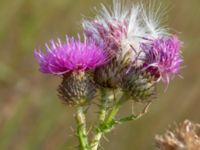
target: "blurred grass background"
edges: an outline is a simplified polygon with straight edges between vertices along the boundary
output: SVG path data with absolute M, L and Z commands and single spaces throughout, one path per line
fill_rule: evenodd
M 92 12 L 92 8 L 102 2 L 110 3 L 112 1 L 90 0 L 40 0 L 36 1 L 30 0 L 0 0 L 0 150 L 73 150 L 76 142 L 70 127 L 74 126 L 73 109 L 62 105 L 58 99 L 55 90 L 61 79 L 51 76 L 47 76 L 38 72 L 38 67 L 33 55 L 33 51 L 35 47 L 42 47 L 45 42 L 53 38 L 62 37 L 66 34 L 73 35 L 81 31 L 80 21 L 83 16 L 93 16 Z M 200 122 L 200 26 L 200 0 L 167 0 L 173 6 L 169 14 L 169 26 L 180 32 L 180 37 L 184 42 L 183 54 L 186 66 L 182 71 L 183 80 L 176 78 L 170 85 L 166 93 L 163 92 L 164 88 L 159 91 L 158 99 L 153 103 L 148 114 L 136 122 L 132 122 L 122 126 L 118 126 L 116 130 L 108 135 L 110 142 L 103 142 L 104 146 L 106 150 L 147 150 L 154 149 L 154 142 L 153 138 L 156 133 L 163 133 L 168 125 L 185 119 L 189 119 L 196 122 Z M 125 106 L 121 113 L 131 111 L 130 106 Z

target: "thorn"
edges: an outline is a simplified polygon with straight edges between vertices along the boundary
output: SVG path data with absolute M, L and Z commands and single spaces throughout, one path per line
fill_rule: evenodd
M 143 113 L 147 113 L 150 106 L 152 102 L 151 102 L 147 103 L 147 104 L 144 108 Z
M 102 105 L 96 102 L 93 102 L 91 103 L 99 107 L 102 107 Z
M 76 136 L 77 137 L 78 136 L 75 129 L 71 126 L 70 127 L 71 132 L 72 130 L 72 134 L 69 134 L 69 137 L 73 137 Z
M 74 132 L 75 132 L 75 130 L 71 125 L 70 127 L 71 131 Z
M 108 138 L 104 135 L 103 134 L 103 138 L 106 142 L 110 142 Z
M 113 96 L 114 102 L 116 99 L 116 93 L 114 89 L 113 91 Z
M 71 137 L 74 137 L 74 134 L 70 134 L 67 136 Z
M 152 102 L 151 102 L 147 103 L 148 104 L 144 107 L 143 111 L 136 117 L 139 118 L 143 116 L 143 115 L 147 113 L 150 106 Z
M 131 114 L 132 112 L 133 116 L 135 114 L 134 109 L 134 102 L 132 102 Z
M 93 127 L 91 124 L 87 132 L 87 135 L 92 131 Z
M 105 150 L 105 148 L 100 144 L 99 143 L 99 148 L 103 150 Z
M 131 114 L 134 114 L 134 105 L 132 101 L 131 108 Z
M 85 115 L 88 111 L 89 109 L 89 106 L 85 106 L 84 109 L 83 113 L 84 112 Z

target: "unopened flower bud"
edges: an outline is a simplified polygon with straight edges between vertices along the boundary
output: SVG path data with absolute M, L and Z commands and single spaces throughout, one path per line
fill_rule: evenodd
M 139 102 L 150 102 L 155 94 L 155 85 L 156 81 L 154 77 L 149 73 L 145 72 L 143 72 L 139 69 L 131 68 L 125 73 L 121 81 L 121 86 L 122 90 L 131 96 L 134 101 Z
M 107 88 L 111 88 L 115 89 L 119 87 L 119 83 L 120 83 L 119 81 L 121 77 L 121 75 L 123 71 L 123 69 L 124 71 L 126 67 L 127 69 L 127 65 L 121 61 L 117 61 L 116 59 L 112 59 L 111 61 L 106 64 L 103 65 L 97 68 L 96 69 L 94 73 L 94 79 L 97 84 L 103 87 Z
M 94 96 L 96 92 L 96 86 L 95 84 L 89 75 L 84 72 L 78 71 L 77 72 L 73 72 L 69 74 L 67 74 L 63 76 L 63 80 L 61 84 L 58 88 L 58 92 L 61 99 L 66 103 L 73 106 L 76 105 L 83 105 L 89 102 Z

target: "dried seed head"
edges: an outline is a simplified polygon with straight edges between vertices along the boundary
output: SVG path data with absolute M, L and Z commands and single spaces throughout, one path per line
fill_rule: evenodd
M 187 120 L 183 122 L 183 123 L 176 127 L 177 128 L 173 131 L 169 131 L 169 129 L 164 135 L 160 136 L 161 135 L 156 135 L 155 140 L 156 140 L 156 144 L 159 150 L 200 150 L 200 124 L 195 124 Z
M 61 99 L 66 103 L 73 106 L 76 105 L 83 105 L 89 102 L 94 96 L 96 92 L 96 86 L 95 84 L 89 75 L 84 72 L 80 71 L 76 72 L 74 72 L 67 74 L 66 73 L 63 77 L 63 80 L 61 84 L 58 88 L 58 92 Z
M 131 68 L 125 73 L 121 81 L 121 86 L 122 90 L 131 96 L 134 101 L 139 102 L 150 102 L 155 94 L 155 87 L 156 81 L 154 77 L 150 73 L 144 72 L 143 72 L 139 69 Z

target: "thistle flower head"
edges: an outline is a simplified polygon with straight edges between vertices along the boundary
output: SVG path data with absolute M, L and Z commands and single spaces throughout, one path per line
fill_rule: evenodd
M 46 43 L 46 53 L 44 53 L 40 50 L 35 50 L 35 57 L 39 63 L 41 72 L 51 74 L 61 75 L 72 71 L 84 71 L 92 69 L 95 69 L 96 67 L 105 63 L 107 58 L 105 53 L 100 47 L 96 46 L 96 45 L 93 40 L 89 39 L 84 39 L 84 42 L 81 42 L 80 37 L 76 40 L 73 38 L 66 37 L 66 41 L 62 43 L 59 39 L 56 41 L 51 41 L 51 43 L 49 47 Z
M 121 81 L 121 85 L 122 91 L 126 93 L 131 96 L 134 101 L 138 102 L 142 102 L 146 103 L 147 102 L 151 102 L 153 99 L 155 95 L 155 89 L 156 81 L 154 77 L 155 76 L 152 76 L 147 72 L 141 70 L 141 68 L 130 68 L 124 72 L 124 74 L 122 77 Z
M 170 37 L 164 37 L 158 38 L 154 40 L 151 40 L 147 42 L 141 44 L 141 49 L 145 51 L 146 58 L 145 59 L 145 65 L 147 70 L 149 70 L 152 75 L 158 76 L 158 74 L 163 81 L 168 84 L 170 80 L 170 78 L 178 73 L 183 60 L 182 61 L 180 49 L 181 43 L 176 36 L 172 36 Z
M 164 13 L 160 13 L 160 7 L 154 11 L 154 4 L 147 9 L 141 4 L 129 5 L 124 5 L 118 0 L 113 0 L 113 6 L 111 9 L 106 7 L 107 6 L 102 5 L 102 9 L 99 11 L 99 15 L 97 15 L 95 19 L 91 20 L 84 20 L 82 23 L 86 36 L 93 39 L 98 44 L 104 45 L 104 49 L 110 53 L 115 55 L 120 61 L 126 57 L 130 57 L 127 60 L 135 61 L 135 66 L 139 66 L 143 64 L 143 58 L 146 56 L 140 48 L 140 43 L 144 41 L 147 38 L 156 38 L 162 35 L 162 36 L 168 34 L 166 28 L 160 26 L 161 21 L 159 20 L 161 16 L 162 18 Z M 137 58 L 139 54 L 140 59 Z M 129 55 L 125 54 L 129 53 Z

